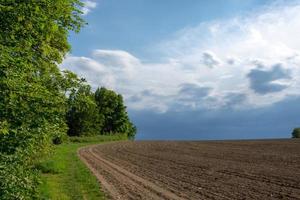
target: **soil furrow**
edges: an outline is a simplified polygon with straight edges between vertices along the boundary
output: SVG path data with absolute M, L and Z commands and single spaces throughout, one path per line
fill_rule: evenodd
M 98 155 L 94 153 L 93 149 L 92 147 L 88 149 L 89 153 L 95 157 L 93 158 L 95 158 L 103 163 L 108 166 L 115 171 L 120 174 L 123 174 L 128 179 L 132 180 L 137 185 L 143 186 L 148 189 L 149 189 L 150 192 L 158 194 L 167 199 L 182 200 L 182 198 L 169 191 L 162 188 L 149 181 L 138 176 L 126 170 L 115 164 L 104 159 Z
M 80 150 L 79 154 L 84 161 L 105 187 L 112 199 L 196 199 L 210 199 L 214 200 L 229 199 L 300 199 L 300 140 L 265 140 L 261 141 L 213 141 L 209 142 L 185 141 L 159 141 L 119 142 L 94 146 Z

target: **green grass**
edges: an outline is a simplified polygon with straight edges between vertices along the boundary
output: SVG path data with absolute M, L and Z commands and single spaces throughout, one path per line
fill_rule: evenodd
M 104 142 L 120 140 L 127 140 L 126 136 L 122 135 L 118 135 L 116 136 L 106 136 L 84 137 L 83 138 L 77 137 L 70 138 L 70 142 L 68 143 L 55 146 L 53 154 L 48 158 L 41 162 L 36 166 L 42 173 L 42 182 L 39 189 L 42 199 L 61 200 L 77 200 L 86 199 L 91 200 L 95 199 L 99 200 L 104 199 L 104 194 L 101 192 L 99 183 L 98 183 L 96 178 L 82 162 L 77 155 L 77 149 L 85 146 L 99 143 Z

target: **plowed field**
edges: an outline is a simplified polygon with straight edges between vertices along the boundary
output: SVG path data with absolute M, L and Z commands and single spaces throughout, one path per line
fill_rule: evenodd
M 300 199 L 300 140 L 272 140 L 250 141 L 211 141 L 207 142 L 163 141 L 120 142 L 103 144 L 80 149 L 79 154 L 81 158 L 98 178 L 110 199 L 118 199 L 122 200 L 131 199 L 220 199 Z

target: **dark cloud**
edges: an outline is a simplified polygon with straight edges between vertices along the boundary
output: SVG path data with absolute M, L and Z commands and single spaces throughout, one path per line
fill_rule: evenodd
M 155 93 L 150 90 L 144 90 L 139 93 L 135 95 L 130 96 L 127 100 L 127 101 L 131 102 L 135 102 L 133 103 L 141 101 L 145 98 L 162 98 L 164 97 Z
M 278 92 L 284 90 L 288 86 L 277 83 L 272 83 L 272 81 L 274 81 L 284 79 L 289 79 L 291 78 L 290 73 L 291 72 L 283 68 L 281 64 L 277 64 L 272 67 L 273 68 L 267 71 L 260 68 L 262 67 L 260 66 L 257 68 L 250 71 L 247 76 L 250 80 L 250 84 L 251 88 L 252 89 L 257 93 L 261 94 L 265 94 L 274 92 Z
M 130 97 L 126 100 L 129 102 L 133 102 L 134 103 L 138 102 L 142 100 L 140 96 L 136 95 L 134 95 Z
M 225 105 L 230 108 L 241 105 L 247 98 L 247 95 L 242 93 L 229 93 L 224 97 Z
M 198 99 L 198 100 L 202 98 L 207 96 L 211 90 L 211 89 L 212 88 L 199 86 L 195 84 L 191 84 L 188 83 L 180 85 L 180 89 L 178 94 L 178 98 L 181 100 L 190 100 L 194 101 Z
M 157 103 L 161 103 L 164 102 L 167 106 L 169 110 L 185 110 L 197 107 L 200 107 L 203 103 L 204 98 L 206 98 L 209 94 L 212 88 L 207 87 L 203 87 L 195 84 L 185 83 L 187 84 L 181 84 L 177 93 L 178 94 L 172 95 L 166 95 L 158 94 L 150 90 L 144 90 L 135 95 L 133 95 L 128 98 L 127 97 L 127 102 L 135 103 L 143 101 L 143 99 L 153 99 L 157 100 Z
M 227 64 L 232 65 L 234 65 L 236 63 L 235 59 L 231 58 L 229 59 L 227 59 Z
M 240 139 L 263 138 L 275 138 L 290 137 L 291 129 L 300 125 L 299 112 L 300 114 L 300 98 L 290 98 L 286 100 L 272 105 L 268 107 L 262 108 L 242 110 L 230 109 L 225 109 L 213 110 L 201 109 L 193 111 L 190 110 L 177 112 L 171 111 L 164 113 L 158 113 L 151 111 L 130 111 L 130 115 L 138 129 L 137 139 L 183 139 L 187 140 L 198 139 Z
M 146 97 L 156 96 L 158 95 L 153 92 L 149 90 L 143 90 L 140 95 Z
M 214 55 L 208 52 L 204 52 L 202 55 L 202 63 L 207 66 L 207 67 L 212 68 L 220 64 L 220 63 L 214 56 Z
M 185 83 L 187 84 L 182 84 L 179 86 L 179 90 L 177 94 L 173 96 L 169 96 L 169 98 L 170 102 L 168 106 L 169 110 L 179 111 L 186 110 L 192 110 L 200 108 L 204 106 L 205 100 L 206 99 L 207 99 L 209 94 L 212 89 L 212 88 L 200 86 L 195 84 Z

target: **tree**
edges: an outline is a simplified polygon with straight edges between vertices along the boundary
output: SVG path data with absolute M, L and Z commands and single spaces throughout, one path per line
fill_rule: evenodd
M 300 138 L 300 128 L 295 128 L 292 133 L 292 138 Z
M 103 123 L 102 134 L 109 133 L 115 134 L 118 133 L 123 133 L 127 134 L 129 138 L 134 138 L 134 137 L 136 133 L 136 128 L 129 119 L 128 114 L 124 105 L 123 99 L 121 95 L 117 94 L 113 91 L 102 87 L 103 88 L 98 88 L 95 93 L 95 99 L 97 106 L 97 107 L 99 114 L 103 115 L 104 121 Z
M 78 136 L 91 135 L 95 135 L 101 132 L 103 120 L 102 116 L 97 111 L 96 104 L 94 99 L 94 95 L 91 91 L 90 86 L 84 83 L 82 83 L 77 90 L 73 90 L 69 96 L 68 105 L 69 106 L 67 114 L 67 123 L 69 128 L 68 133 L 69 136 Z
M 36 192 L 36 177 L 31 169 L 34 162 L 42 156 L 49 148 L 52 138 L 66 133 L 67 126 L 65 122 L 66 102 L 66 98 L 64 92 L 65 87 L 61 84 L 64 78 L 61 73 L 58 67 L 66 53 L 70 50 L 70 46 L 67 40 L 69 31 L 79 31 L 84 22 L 80 16 L 81 12 L 79 9 L 82 4 L 77 0 L 58 0 L 54 1 L 44 0 L 37 1 L 33 0 L 21 1 L 23 0 L 6 0 L 0 2 L 0 120 L 0 199 L 34 199 Z
M 61 81 L 61 86 L 65 96 L 69 95 L 71 92 L 79 88 L 85 81 L 84 79 L 80 79 L 75 73 L 68 70 L 63 70 L 62 73 L 63 77 Z

